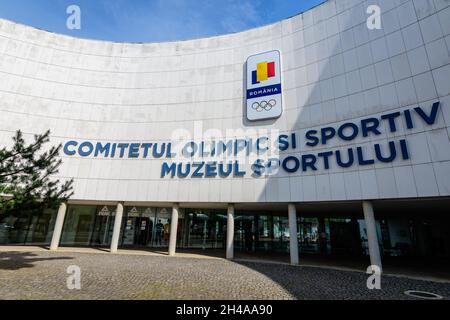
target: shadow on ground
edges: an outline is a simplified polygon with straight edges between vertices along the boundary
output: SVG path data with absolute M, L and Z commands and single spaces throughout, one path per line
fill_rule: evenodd
M 268 263 L 263 263 L 252 261 L 234 261 L 238 264 L 264 275 L 272 281 L 276 283 L 298 300 L 345 300 L 349 299 L 354 300 L 421 300 L 421 299 L 408 296 L 403 292 L 410 290 L 415 290 L 429 292 L 437 294 L 446 299 L 450 299 L 450 284 L 385 275 L 381 276 L 381 288 L 378 290 L 367 288 L 367 280 L 369 275 L 360 272 L 303 266 L 278 265 L 276 268 Z
M 30 252 L 21 252 L 14 251 L 10 252 L 0 252 L 0 270 L 17 270 L 25 268 L 30 268 L 34 267 L 34 263 L 41 261 L 54 260 L 66 260 L 75 259 L 72 257 L 44 257 L 46 258 L 41 257 L 37 258 L 38 254 Z
M 384 274 L 401 275 L 420 278 L 432 278 L 450 282 L 450 261 L 447 259 L 439 259 L 435 257 L 420 258 L 418 257 L 382 257 Z M 306 266 L 317 267 L 365 272 L 370 265 L 370 259 L 366 256 L 340 255 L 319 255 L 300 253 L 300 266 Z M 290 256 L 288 253 L 266 252 L 245 252 L 235 250 L 234 262 L 260 262 L 286 264 L 290 264 Z M 207 257 L 221 258 L 225 258 L 225 249 L 177 249 L 177 254 L 194 254 Z M 167 253 L 164 249 L 152 250 L 142 249 L 143 252 L 151 252 L 166 255 Z

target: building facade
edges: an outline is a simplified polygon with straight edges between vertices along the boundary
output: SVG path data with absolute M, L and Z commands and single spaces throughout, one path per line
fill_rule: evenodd
M 317 7 L 280 22 L 239 33 L 193 40 L 162 43 L 117 43 L 80 39 L 55 34 L 0 19 L 0 144 L 8 147 L 15 131 L 19 129 L 29 138 L 51 129 L 51 144 L 63 144 L 63 164 L 57 178 L 62 181 L 74 178 L 74 196 L 57 211 L 0 217 L 0 243 L 50 244 L 54 250 L 59 246 L 110 246 L 113 252 L 119 247 L 167 247 L 172 255 L 176 248 L 223 248 L 231 258 L 234 250 L 280 252 L 290 252 L 294 264 L 302 254 L 369 255 L 373 263 L 381 265 L 380 256 L 431 256 L 449 259 L 450 252 L 450 2 L 442 0 L 329 0 Z M 280 98 L 275 116 L 264 117 L 274 99 L 258 100 L 253 112 L 247 102 L 249 85 L 267 82 L 279 78 Z M 375 4 L 381 8 L 381 29 L 369 29 L 367 7 Z M 276 51 L 281 59 L 275 62 L 264 56 L 250 66 L 249 57 Z

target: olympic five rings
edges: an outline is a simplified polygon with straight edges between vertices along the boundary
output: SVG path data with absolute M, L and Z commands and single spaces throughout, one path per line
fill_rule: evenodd
M 252 109 L 256 110 L 258 112 L 266 111 L 270 111 L 273 107 L 275 107 L 277 103 L 276 100 L 272 99 L 268 101 L 254 102 L 252 105 Z

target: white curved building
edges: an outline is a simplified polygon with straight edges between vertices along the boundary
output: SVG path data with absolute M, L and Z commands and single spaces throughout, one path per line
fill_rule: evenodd
M 370 255 L 374 264 L 380 264 L 377 240 L 383 255 L 419 255 L 450 256 L 449 214 L 450 199 L 450 2 L 442 0 L 396 1 L 330 0 L 312 9 L 280 22 L 239 33 L 194 40 L 162 43 L 117 43 L 80 39 L 39 30 L 0 19 L 0 144 L 9 145 L 14 132 L 20 128 L 27 138 L 51 129 L 51 144 L 64 144 L 63 164 L 57 178 L 63 181 L 74 177 L 74 194 L 68 204 L 61 206 L 55 228 L 56 213 L 47 212 L 38 217 L 4 217 L 0 243 L 49 243 L 53 235 L 52 248 L 62 245 L 111 245 L 113 252 L 119 246 L 172 246 L 169 251 L 175 253 L 175 236 L 170 242 L 170 221 L 177 221 L 177 246 L 185 248 L 228 248 L 227 256 L 232 257 L 233 229 L 235 247 L 248 251 L 271 250 L 311 253 L 336 254 L 347 252 Z M 261 93 L 247 106 L 246 98 L 252 85 L 279 85 L 279 101 Z M 381 7 L 381 29 L 368 29 L 367 7 L 375 3 Z M 257 54 L 279 51 L 280 62 L 270 55 Z M 263 108 L 279 108 L 263 120 L 270 111 Z M 291 262 L 299 259 L 291 253 Z

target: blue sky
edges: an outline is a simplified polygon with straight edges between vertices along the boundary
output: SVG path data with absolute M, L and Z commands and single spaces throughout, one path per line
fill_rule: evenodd
M 116 41 L 143 42 L 171 41 L 203 37 L 240 31 L 271 23 L 292 16 L 325 1 L 323 0 L 0 0 L 0 17 L 54 32 L 80 37 Z M 81 30 L 70 30 L 66 28 L 67 13 L 66 8 L 73 3 L 81 8 Z

